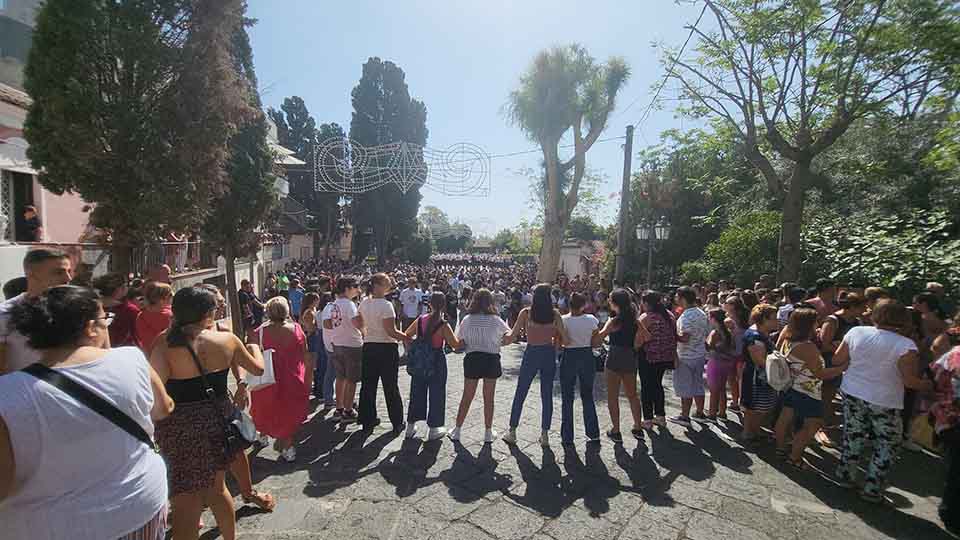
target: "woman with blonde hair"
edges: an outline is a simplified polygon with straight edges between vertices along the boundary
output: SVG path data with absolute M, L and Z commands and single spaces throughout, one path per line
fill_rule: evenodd
M 142 350 L 149 355 L 158 336 L 169 328 L 173 315 L 171 308 L 173 293 L 171 286 L 164 283 L 148 282 L 144 291 L 145 304 L 136 319 L 135 330 L 136 336 Z
M 297 454 L 292 440 L 302 422 L 306 419 L 314 367 L 314 357 L 307 351 L 306 338 L 300 325 L 290 320 L 289 306 L 285 297 L 280 296 L 269 299 L 265 305 L 265 312 L 268 322 L 254 332 L 264 350 L 272 350 L 273 369 L 276 383 L 252 392 L 250 413 L 259 432 L 277 440 L 274 447 L 280 454 L 280 459 L 287 462 L 294 462 Z

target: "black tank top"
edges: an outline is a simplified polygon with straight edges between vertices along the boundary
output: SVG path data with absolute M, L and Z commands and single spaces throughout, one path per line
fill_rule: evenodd
M 637 329 L 637 324 L 635 320 L 628 321 L 619 323 L 620 328 L 610 334 L 610 342 L 611 346 L 633 347 L 635 340 L 635 336 Z
M 834 315 L 838 321 L 837 331 L 835 332 L 834 341 L 841 341 L 847 332 L 851 329 L 855 327 L 859 326 L 859 320 L 855 319 L 851 322 L 842 317 Z
M 201 376 L 185 379 L 168 379 L 165 386 L 168 393 L 175 403 L 187 403 L 201 401 L 207 399 L 204 389 Z M 228 393 L 227 386 L 227 377 L 230 370 L 228 368 L 221 371 L 213 372 L 207 374 L 207 381 L 213 388 L 218 398 L 227 397 Z

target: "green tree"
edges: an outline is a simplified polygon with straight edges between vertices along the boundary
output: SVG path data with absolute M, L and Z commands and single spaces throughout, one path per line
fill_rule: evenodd
M 800 271 L 802 222 L 807 194 L 811 189 L 830 185 L 829 172 L 816 167 L 816 159 L 837 142 L 857 120 L 880 110 L 893 111 L 906 118 L 917 114 L 932 96 L 939 96 L 956 61 L 943 54 L 942 40 L 956 41 L 956 14 L 949 1 L 925 0 L 835 2 L 831 0 L 780 0 L 765 2 L 750 0 L 703 0 L 704 10 L 713 16 L 713 30 L 704 30 L 695 25 L 690 30 L 698 37 L 692 58 L 679 56 L 679 51 L 666 51 L 664 62 L 669 76 L 681 84 L 681 97 L 689 103 L 688 115 L 720 119 L 735 133 L 743 153 L 760 173 L 770 194 L 782 205 L 782 237 L 779 243 L 779 276 L 794 280 Z
M 294 156 L 306 163 L 303 167 L 288 169 L 288 178 L 290 182 L 290 196 L 307 209 L 314 236 L 314 254 L 320 254 L 320 231 L 324 230 L 324 255 L 329 256 L 332 241 L 337 232 L 336 225 L 341 219 L 339 201 L 341 194 L 317 190 L 313 169 L 317 145 L 331 139 L 343 139 L 345 135 L 343 128 L 335 123 L 324 123 L 318 127 L 302 98 L 298 96 L 292 96 L 284 99 L 279 111 L 269 107 L 267 114 L 277 127 L 278 141 L 281 145 L 294 151 Z
M 403 70 L 392 62 L 373 57 L 364 64 L 361 78 L 352 92 L 353 112 L 350 129 L 350 139 L 366 147 L 402 142 L 425 146 L 428 135 L 426 125 L 426 107 L 421 101 L 411 98 Z M 378 260 L 382 263 L 392 250 L 412 237 L 417 227 L 417 211 L 422 197 L 419 190 L 426 178 L 424 170 L 412 187 L 404 193 L 394 182 L 366 193 L 354 195 L 351 202 L 351 216 L 356 229 L 362 234 L 354 234 L 355 256 L 365 257 L 372 243 L 376 248 Z M 390 167 L 389 159 L 373 166 Z M 362 233 L 372 231 L 372 237 Z
M 556 47 L 539 53 L 526 73 L 521 76 L 519 88 L 511 92 L 506 108 L 510 120 L 521 129 L 528 138 L 540 146 L 546 170 L 546 180 L 543 219 L 543 237 L 538 274 L 540 281 L 552 281 L 559 266 L 560 251 L 567 224 L 579 200 L 581 184 L 586 171 L 586 154 L 606 127 L 608 116 L 615 106 L 616 96 L 629 76 L 629 68 L 621 58 L 612 58 L 600 65 L 579 44 L 564 47 Z M 559 157 L 559 145 L 562 138 L 572 130 L 574 149 L 571 159 L 564 161 Z M 569 186 L 564 190 L 564 179 L 570 171 Z
M 776 257 L 781 218 L 778 212 L 768 211 L 756 211 L 744 214 L 733 220 L 723 231 L 718 238 L 707 246 L 702 260 L 685 263 L 682 268 L 685 280 L 696 279 L 728 279 L 745 286 L 752 284 L 756 277 L 766 273 L 770 273 L 777 263 Z
M 509 229 L 501 229 L 492 240 L 491 244 L 496 251 L 510 251 L 516 242 L 514 233 Z
M 25 87 L 33 100 L 25 124 L 25 138 L 30 142 L 29 157 L 40 173 L 39 182 L 53 193 L 75 192 L 94 205 L 89 221 L 111 233 L 114 269 L 128 272 L 131 249 L 138 243 L 154 240 L 165 230 L 196 230 L 205 217 L 210 199 L 225 192 L 229 140 L 239 125 L 257 113 L 244 98 L 230 54 L 231 39 L 242 14 L 241 0 L 191 2 L 171 0 L 98 2 L 63 0 L 47 0 L 37 12 L 32 44 L 25 72 Z
M 341 193 L 317 191 L 315 186 L 310 208 L 317 214 L 318 221 L 325 227 L 324 240 L 324 257 L 329 257 L 334 238 L 338 239 L 341 232 L 340 224 L 347 221 L 342 213 L 343 209 L 340 204 Z M 317 142 L 321 143 L 333 139 L 344 139 L 346 135 L 342 127 L 336 123 L 323 123 L 317 131 Z M 307 161 L 308 165 L 312 166 L 313 161 Z M 337 172 L 327 171 L 332 175 Z M 344 156 L 338 156 L 341 160 Z M 338 178 L 337 181 L 343 180 Z
M 604 227 L 598 226 L 589 216 L 573 216 L 568 223 L 567 232 L 567 237 L 588 241 L 599 240 L 603 239 L 605 235 Z
M 236 282 L 235 260 L 239 257 L 254 255 L 260 246 L 260 238 L 267 225 L 275 219 L 279 194 L 275 186 L 276 181 L 274 157 L 267 143 L 267 126 L 265 114 L 261 113 L 241 127 L 240 131 L 230 139 L 230 158 L 226 165 L 228 192 L 216 199 L 202 229 L 203 238 L 221 247 L 226 263 L 227 297 L 230 303 L 233 327 L 238 336 L 242 337 L 241 313 Z M 232 52 L 237 71 L 245 85 L 247 98 L 251 106 L 259 110 L 261 106 L 249 39 L 245 26 L 254 23 L 249 19 L 235 29 Z

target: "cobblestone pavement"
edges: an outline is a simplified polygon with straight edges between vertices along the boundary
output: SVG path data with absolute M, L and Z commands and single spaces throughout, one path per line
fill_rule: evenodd
M 458 444 L 446 439 L 426 443 L 392 436 L 380 393 L 381 426 L 366 436 L 355 425 L 342 429 L 318 414 L 312 415 L 298 437 L 298 460 L 293 465 L 279 462 L 273 449 L 262 449 L 251 459 L 256 487 L 271 491 L 279 500 L 275 513 L 265 514 L 250 506 L 238 508 L 239 539 L 334 539 L 539 540 L 618 539 L 622 540 L 815 539 L 873 540 L 886 538 L 932 540 L 951 538 L 936 518 L 944 467 L 938 458 L 908 452 L 895 467 L 886 505 L 878 506 L 861 501 L 854 492 L 838 487 L 827 478 L 838 461 L 836 450 L 815 447 L 806 451 L 812 470 L 796 471 L 777 461 L 770 443 L 758 453 L 746 452 L 735 440 L 740 428 L 735 419 L 722 428 L 697 426 L 689 431 L 673 424 L 648 436 L 644 445 L 629 437 L 629 406 L 621 405 L 626 442 L 619 446 L 605 439 L 600 447 L 584 445 L 581 416 L 576 422 L 578 440 L 574 452 L 559 444 L 560 385 L 556 386 L 551 448 L 539 446 L 540 391 L 535 381 L 525 405 L 516 448 L 499 441 L 484 445 L 479 391 Z M 495 430 L 505 432 L 522 352 L 521 345 L 504 348 L 504 375 L 497 388 Z M 462 355 L 448 355 L 450 371 L 446 408 L 448 427 L 453 424 L 462 388 Z M 602 431 L 610 427 L 602 381 L 595 388 Z M 406 406 L 410 377 L 401 372 L 401 388 Z M 677 411 L 679 403 L 669 390 L 668 415 Z M 202 538 L 218 538 L 216 530 L 207 530 Z M 204 519 L 211 526 L 215 521 L 208 511 Z

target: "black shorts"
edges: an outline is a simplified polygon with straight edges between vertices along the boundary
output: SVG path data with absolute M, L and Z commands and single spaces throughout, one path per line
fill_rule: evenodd
M 493 354 L 481 352 L 470 352 L 465 355 L 464 360 L 464 377 L 467 379 L 495 379 L 502 376 L 501 358 L 499 354 Z

